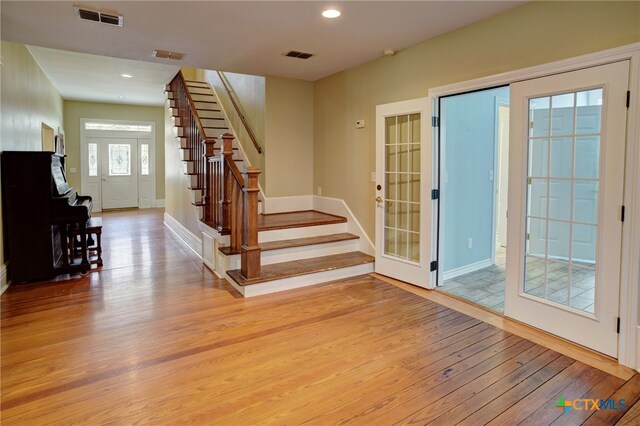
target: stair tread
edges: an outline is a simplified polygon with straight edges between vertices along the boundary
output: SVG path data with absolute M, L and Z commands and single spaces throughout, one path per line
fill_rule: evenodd
M 285 229 L 321 225 L 343 223 L 347 222 L 347 218 L 314 210 L 306 210 L 304 211 L 289 212 L 283 213 L 259 214 L 258 219 L 258 227 L 259 231 Z
M 344 268 L 364 264 L 373 263 L 376 258 L 358 251 L 353 252 L 319 257 L 267 265 L 263 265 L 261 269 L 261 277 L 253 280 L 246 280 L 242 278 L 240 270 L 235 270 L 227 271 L 227 274 L 237 283 L 242 286 L 251 285 L 287 278 Z
M 306 246 L 320 244 L 324 244 L 359 239 L 358 236 L 348 233 L 340 233 L 336 234 L 332 234 L 319 236 L 292 239 L 261 243 L 260 245 L 261 251 L 268 251 Z M 240 254 L 238 252 L 234 251 L 229 247 L 223 247 L 218 250 L 226 255 Z

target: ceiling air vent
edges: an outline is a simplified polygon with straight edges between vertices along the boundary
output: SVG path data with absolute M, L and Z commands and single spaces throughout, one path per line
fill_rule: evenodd
M 290 51 L 286 53 L 285 56 L 297 58 L 302 59 L 308 59 L 314 55 L 310 53 L 301 52 L 297 51 Z
M 122 16 L 84 9 L 76 8 L 76 13 L 81 19 L 86 20 L 122 27 L 124 18 Z
M 184 53 L 174 52 L 162 50 L 154 50 L 152 56 L 157 58 L 168 59 L 179 60 L 183 59 L 185 55 Z

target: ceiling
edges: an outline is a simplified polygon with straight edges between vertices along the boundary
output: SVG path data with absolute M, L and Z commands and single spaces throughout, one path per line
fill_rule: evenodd
M 161 105 L 165 102 L 164 87 L 179 70 L 179 66 L 158 64 L 127 59 L 123 59 L 31 46 L 27 46 L 30 52 L 61 95 L 64 99 L 85 101 L 143 105 Z M 120 74 L 129 74 L 132 78 L 124 78 Z
M 312 81 L 361 64 L 382 56 L 383 50 L 389 48 L 399 50 L 425 40 L 487 18 L 518 6 L 527 1 L 236 1 L 109 1 L 76 3 L 67 1 L 2 1 L 1 14 L 1 39 L 31 45 L 131 60 L 188 66 L 258 75 L 275 75 Z M 53 59 L 51 51 L 32 48 L 41 64 L 56 83 L 56 79 L 65 87 L 71 85 L 70 77 L 77 78 L 84 84 L 97 84 L 106 89 L 115 82 L 96 83 L 101 64 L 96 57 L 80 71 L 64 70 L 63 59 L 78 67 L 78 56 L 71 54 L 60 60 Z M 75 15 L 74 4 L 79 4 L 86 8 L 124 16 L 124 27 L 117 27 L 81 20 Z M 182 61 L 155 59 L 151 55 L 154 48 L 186 53 Z M 331 5 L 342 11 L 342 17 L 331 20 L 322 17 L 320 12 Z M 291 49 L 316 54 L 310 59 L 304 60 L 282 56 Z M 113 75 L 119 76 L 118 66 L 127 66 L 127 61 L 116 61 Z M 149 68 L 149 72 L 161 74 L 169 69 Z M 83 96 L 79 90 L 74 96 Z M 132 79 L 131 84 L 141 82 Z

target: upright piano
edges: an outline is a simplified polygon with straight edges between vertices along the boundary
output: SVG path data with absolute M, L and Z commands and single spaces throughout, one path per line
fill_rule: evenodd
M 85 272 L 90 268 L 87 253 L 86 232 L 83 232 L 92 210 L 92 197 L 78 195 L 77 191 L 68 184 L 66 177 L 64 156 L 49 152 L 3 151 L 1 155 L 2 191 L 5 257 L 9 261 L 8 266 L 9 277 L 14 283 L 51 278 L 57 275 L 70 273 Z M 69 256 L 67 232 L 70 226 L 79 226 L 82 239 L 80 246 L 81 259 L 74 260 L 74 256 Z

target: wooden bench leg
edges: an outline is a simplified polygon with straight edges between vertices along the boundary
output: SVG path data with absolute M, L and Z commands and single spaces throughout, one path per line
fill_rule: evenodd
M 97 255 L 97 265 L 99 266 L 103 266 L 103 261 L 101 257 L 101 251 L 102 253 L 101 244 L 101 230 L 98 232 L 96 232 L 97 246 L 96 245 Z

